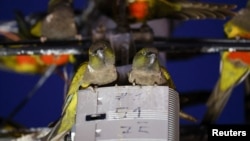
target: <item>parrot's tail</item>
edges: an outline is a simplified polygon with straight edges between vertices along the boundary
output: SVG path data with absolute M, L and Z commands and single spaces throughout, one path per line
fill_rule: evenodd
M 207 108 L 207 110 L 205 114 L 201 123 L 204 124 L 208 124 L 216 122 L 217 118 L 219 117 L 227 102 L 232 92 L 233 88 L 234 87 L 229 88 L 227 91 L 223 91 L 219 90 L 219 86 L 220 82 L 217 82 L 217 83 L 212 93 L 208 99 L 207 104 L 206 102 Z
M 238 5 L 230 4 L 225 4 L 211 3 L 193 2 L 183 1 L 179 3 L 177 3 L 181 5 L 181 10 L 173 14 L 177 17 L 179 17 L 185 20 L 192 19 L 225 19 L 229 16 L 230 17 L 235 15 L 237 13 L 231 10 L 235 9 L 237 6 Z

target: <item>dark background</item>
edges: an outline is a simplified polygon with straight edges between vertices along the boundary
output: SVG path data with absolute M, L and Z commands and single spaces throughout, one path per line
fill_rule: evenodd
M 183 60 L 168 60 L 166 65 L 180 93 L 198 90 L 206 90 L 211 91 L 213 88 L 219 76 L 219 67 L 220 57 L 219 53 L 207 53 L 209 54 L 204 54 Z M 46 126 L 51 122 L 55 120 L 60 116 L 61 108 L 63 101 L 63 90 L 64 82 L 57 74 L 53 74 L 47 81 L 38 91 L 37 93 L 25 107 L 22 111 L 20 111 L 14 119 L 15 121 L 28 127 L 42 127 Z M 39 79 L 41 75 L 31 75 L 17 74 L 12 72 L 0 71 L 0 117 L 6 117 L 17 104 L 29 91 Z M 225 38 L 223 31 L 223 25 L 228 19 L 224 20 L 206 20 L 186 21 L 178 24 L 171 34 L 171 37 L 206 38 Z M 40 12 L 47 9 L 47 0 L 0 0 L 0 21 L 14 20 L 14 15 L 13 10 L 18 9 L 22 11 L 26 15 L 30 14 L 33 12 Z M 238 124 L 245 123 L 243 101 L 244 89 L 243 84 L 241 84 L 235 88 L 224 111 L 216 123 L 223 123 L 228 124 L 233 123 Z M 193 115 L 200 121 L 202 118 L 205 111 L 205 104 L 201 104 L 184 109 L 184 111 Z M 205 2 L 212 2 L 237 4 L 238 6 L 237 10 L 245 6 L 247 0 L 202 0 Z M 86 6 L 86 2 L 83 0 L 75 0 L 74 3 L 75 8 L 81 9 Z M 190 122 L 182 121 L 182 123 L 190 124 Z

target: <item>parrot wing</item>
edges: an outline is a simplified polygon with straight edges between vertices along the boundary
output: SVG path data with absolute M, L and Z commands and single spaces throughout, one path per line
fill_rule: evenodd
M 203 123 L 208 123 L 215 122 L 218 117 L 223 109 L 229 98 L 232 92 L 233 88 L 243 81 L 249 73 L 249 67 L 246 65 L 239 62 L 233 62 L 227 58 L 230 53 L 231 52 L 224 52 L 222 55 L 221 70 L 220 75 L 221 75 L 215 87 L 206 104 L 207 104 L 208 109 L 204 116 Z
M 169 87 L 173 89 L 176 89 L 174 82 L 171 77 L 169 73 L 166 68 L 162 67 L 161 66 L 161 71 L 163 75 L 166 79 Z
M 231 4 L 210 3 L 200 2 L 194 2 L 183 0 L 171 0 L 173 1 L 165 0 L 155 0 L 156 2 L 155 1 L 156 8 L 155 17 L 164 17 L 176 19 L 186 20 L 195 19 L 224 19 L 229 16 L 235 16 L 235 11 L 231 11 L 237 7 L 237 5 Z M 166 10 L 167 8 L 171 10 Z
M 78 90 L 82 83 L 82 81 L 88 65 L 87 61 L 86 63 L 83 63 L 77 70 L 73 78 L 68 91 L 63 108 L 60 120 L 59 120 L 53 128 L 50 133 L 47 137 L 49 139 L 57 140 L 63 137 L 72 127 L 75 123 L 75 119 L 77 102 L 77 96 Z M 89 85 L 86 81 L 85 83 L 85 87 L 86 89 Z
M 144 18 L 144 20 L 149 20 L 163 18 L 175 19 L 182 20 L 203 19 L 225 19 L 229 16 L 234 16 L 236 12 L 232 11 L 238 6 L 234 4 L 214 3 L 198 2 L 183 0 L 146 0 L 144 1 L 137 0 L 129 2 L 129 7 L 131 8 L 130 13 L 131 17 L 138 18 L 136 19 L 140 20 Z
M 55 140 L 55 141 L 64 137 L 73 126 L 75 123 L 76 113 L 77 107 L 78 91 L 80 87 L 80 86 L 84 88 L 85 89 L 89 87 L 91 85 L 103 85 L 108 84 L 113 82 L 117 79 L 117 75 L 116 70 L 114 65 L 115 59 L 115 55 L 110 44 L 108 42 L 98 41 L 97 40 L 89 49 L 89 61 L 80 65 L 75 74 L 70 85 L 65 101 L 60 120 L 58 121 L 49 134 L 45 136 L 44 140 Z

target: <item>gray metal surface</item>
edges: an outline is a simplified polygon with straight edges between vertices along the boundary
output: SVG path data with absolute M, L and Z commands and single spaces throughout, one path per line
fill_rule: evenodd
M 165 86 L 115 86 L 113 87 L 106 87 L 98 88 L 94 91 L 90 89 L 80 90 L 79 93 L 75 130 L 75 141 L 179 141 L 179 97 L 177 92 Z

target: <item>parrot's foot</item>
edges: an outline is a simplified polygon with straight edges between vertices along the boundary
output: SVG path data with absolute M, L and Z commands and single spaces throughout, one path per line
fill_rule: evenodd
M 96 93 L 96 87 L 94 86 L 95 87 L 90 86 L 88 87 L 92 92 Z
M 98 86 L 95 85 L 93 88 L 93 89 L 96 94 L 97 90 L 95 89 L 98 89 Z
M 47 37 L 42 36 L 40 39 L 40 40 L 43 44 L 46 40 L 47 42 Z
M 134 82 L 131 84 L 134 86 L 137 84 Z
M 67 141 L 71 141 L 72 137 L 71 132 L 69 132 L 65 135 L 64 139 Z
M 75 34 L 75 39 L 79 40 L 79 41 L 83 39 L 82 35 L 78 34 L 76 36 Z
M 236 36 L 235 38 L 236 40 L 240 40 L 242 38 L 240 36 Z

